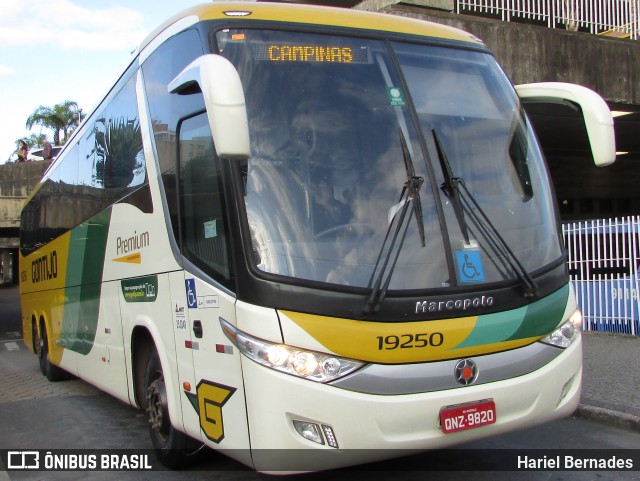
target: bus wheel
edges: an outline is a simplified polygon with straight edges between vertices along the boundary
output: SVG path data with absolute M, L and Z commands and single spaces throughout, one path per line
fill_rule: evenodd
M 71 377 L 66 371 L 51 363 L 48 348 L 48 338 L 45 326 L 43 322 L 41 322 L 40 334 L 37 339 L 37 354 L 39 359 L 39 363 L 41 371 L 47 378 L 51 382 L 55 382 L 68 379 Z
M 157 457 L 162 464 L 172 469 L 180 467 L 187 463 L 188 456 L 192 451 L 190 447 L 190 438 L 173 427 L 169 416 L 167 392 L 162 369 L 157 351 L 153 350 L 147 365 L 145 376 L 145 391 L 147 408 L 146 408 L 151 440 Z
M 46 374 L 43 367 L 42 354 L 42 340 L 35 318 L 32 318 L 32 344 L 33 350 L 37 357 L 39 361 L 40 368 L 43 375 Z

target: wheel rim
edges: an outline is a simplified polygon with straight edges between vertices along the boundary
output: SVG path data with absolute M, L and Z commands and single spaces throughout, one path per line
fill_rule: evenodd
M 170 432 L 170 425 L 168 413 L 166 389 L 161 372 L 158 378 L 157 376 L 147 389 L 147 405 L 148 419 L 152 429 L 163 442 L 167 440 Z
M 42 340 L 34 318 L 32 322 L 32 340 L 34 351 L 38 358 L 41 358 L 42 354 Z
M 46 331 L 43 326 L 40 334 L 38 338 L 38 356 L 41 362 L 45 368 L 48 368 L 49 359 L 48 356 L 47 335 Z
M 43 359 L 46 354 L 46 333 L 45 328 L 42 323 L 39 331 L 34 325 L 34 334 L 36 337 L 36 341 L 35 343 L 37 352 L 36 353 L 39 358 Z
M 44 341 L 42 337 L 38 337 L 36 341 L 36 348 L 37 352 L 36 353 L 38 357 L 38 358 L 42 359 L 44 354 Z

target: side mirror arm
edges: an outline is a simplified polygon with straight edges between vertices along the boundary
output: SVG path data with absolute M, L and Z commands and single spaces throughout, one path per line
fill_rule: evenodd
M 208 119 L 217 153 L 219 157 L 234 159 L 247 159 L 250 155 L 250 145 L 248 123 L 244 93 L 242 83 L 238 73 L 232 63 L 222 56 L 213 54 L 208 54 L 197 58 L 186 67 L 168 84 L 168 91 L 173 94 L 188 95 L 201 92 L 204 98 Z

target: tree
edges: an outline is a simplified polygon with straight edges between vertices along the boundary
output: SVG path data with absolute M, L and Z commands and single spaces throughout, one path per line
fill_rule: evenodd
M 53 107 L 43 106 L 39 106 L 27 119 L 25 128 L 30 129 L 35 125 L 39 125 L 53 131 L 53 142 L 57 145 L 63 144 L 67 139 L 70 132 L 79 125 L 80 121 L 84 117 L 76 102 L 72 101 L 66 101 Z M 63 137 L 59 137 L 62 131 Z
M 96 179 L 100 185 L 108 189 L 126 188 L 134 178 L 137 170 L 143 166 L 138 160 L 138 156 L 143 148 L 140 124 L 136 120 L 130 121 L 124 118 L 108 120 L 104 131 L 96 130 L 95 135 L 96 149 L 96 155 L 99 160 L 96 164 Z

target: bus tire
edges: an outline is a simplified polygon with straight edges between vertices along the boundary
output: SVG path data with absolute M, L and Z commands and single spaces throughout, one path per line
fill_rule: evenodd
M 42 374 L 51 382 L 55 382 L 65 380 L 71 377 L 65 370 L 51 363 L 49 352 L 47 331 L 44 322 L 41 321 L 40 330 L 40 334 L 37 338 L 38 346 L 37 353 Z
M 160 462 L 168 468 L 174 469 L 184 466 L 189 460 L 188 456 L 193 452 L 192 442 L 190 438 L 173 427 L 169 416 L 167 392 L 162 368 L 157 351 L 154 349 L 149 358 L 145 374 L 145 383 L 146 409 L 151 441 L 157 457 Z
M 40 350 L 42 346 L 40 343 L 40 332 L 38 329 L 38 324 L 34 315 L 31 318 L 31 347 L 38 358 L 39 361 L 40 357 Z

